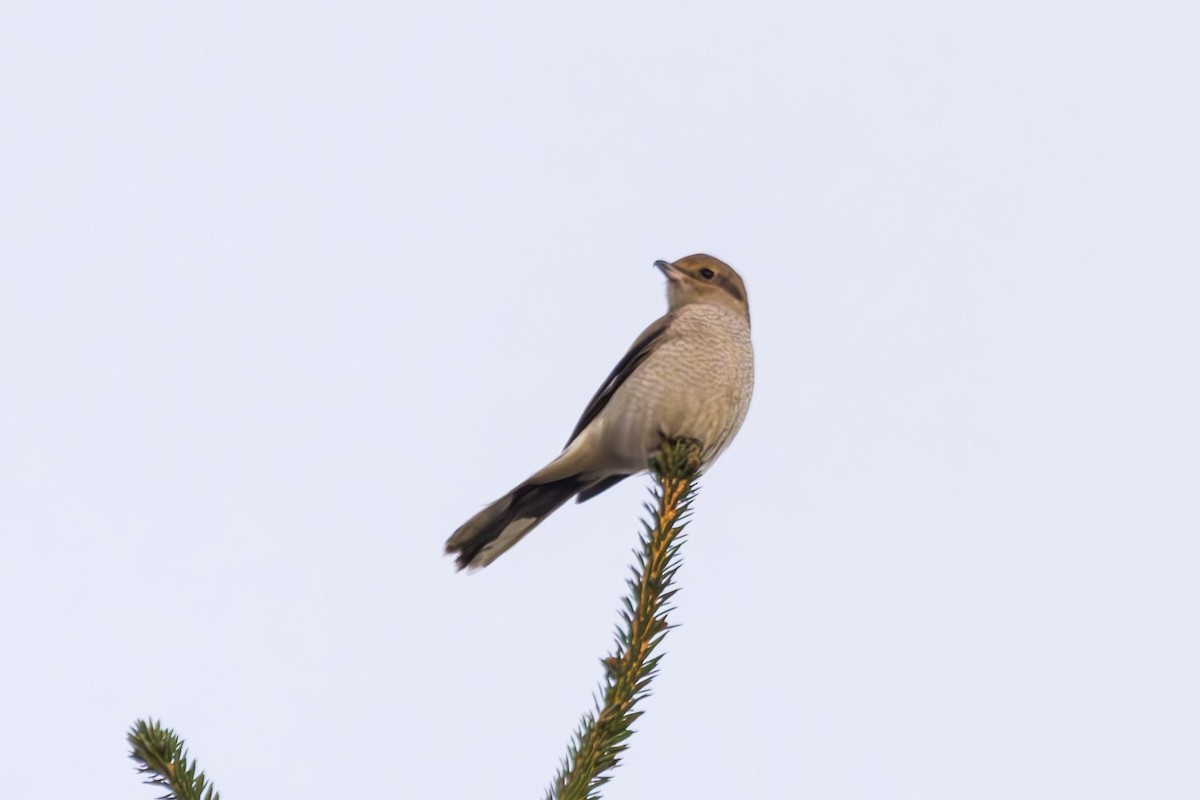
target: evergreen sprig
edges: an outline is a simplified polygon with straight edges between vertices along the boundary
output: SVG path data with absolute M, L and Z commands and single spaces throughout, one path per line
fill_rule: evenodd
M 642 714 L 633 708 L 648 695 L 662 655 L 653 655 L 671 627 L 667 619 L 675 592 L 674 579 L 680 564 L 679 553 L 699 474 L 701 448 L 692 440 L 673 440 L 664 443 L 650 462 L 656 484 L 650 491 L 656 503 L 645 505 L 651 522 L 644 522 L 632 577 L 628 580 L 629 594 L 622 599 L 621 622 L 617 629 L 615 651 L 603 661 L 607 674 L 597 698 L 595 710 L 584 715 L 555 778 L 546 795 L 547 800 L 598 800 L 600 788 L 611 779 L 611 772 L 619 763 L 633 730 L 631 726 Z
M 219 794 L 201 771 L 197 775 L 197 763 L 189 762 L 183 740 L 172 730 L 151 719 L 147 721 L 138 720 L 126 736 L 131 748 L 130 756 L 138 765 L 138 773 L 150 776 L 143 782 L 156 786 L 166 787 L 168 791 L 160 800 L 219 800 Z

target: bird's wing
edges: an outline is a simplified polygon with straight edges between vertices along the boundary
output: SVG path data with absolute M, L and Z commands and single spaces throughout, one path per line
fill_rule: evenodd
M 670 324 L 670 315 L 666 315 L 650 325 L 634 342 L 626 353 L 591 399 L 567 442 L 567 446 L 597 417 L 611 399 L 617 390 L 626 380 L 653 352 L 664 340 Z

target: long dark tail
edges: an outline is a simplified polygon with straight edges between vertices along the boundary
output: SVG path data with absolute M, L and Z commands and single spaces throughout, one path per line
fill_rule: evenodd
M 590 482 L 577 476 L 543 483 L 523 483 L 508 494 L 485 508 L 465 523 L 447 540 L 445 552 L 455 556 L 458 569 L 485 567 L 515 544 L 546 517 L 582 490 L 588 487 Z

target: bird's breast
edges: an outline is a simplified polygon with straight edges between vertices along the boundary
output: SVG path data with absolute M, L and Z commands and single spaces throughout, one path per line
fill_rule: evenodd
M 745 418 L 753 388 L 754 368 L 749 325 L 745 318 L 722 307 L 698 305 L 679 309 L 663 342 L 618 391 L 613 400 L 617 439 L 639 459 L 657 446 L 662 436 L 696 439 L 703 443 L 706 463 L 715 459 L 736 433 Z

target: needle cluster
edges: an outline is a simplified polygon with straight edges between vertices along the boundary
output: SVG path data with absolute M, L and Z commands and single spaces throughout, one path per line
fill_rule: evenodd
M 607 673 L 596 701 L 596 708 L 583 717 L 560 768 L 546 795 L 547 800 L 595 800 L 627 748 L 633 724 L 643 713 L 634 710 L 639 701 L 648 696 L 662 656 L 654 654 L 672 626 L 668 621 L 676 574 L 680 564 L 679 552 L 699 473 L 701 448 L 692 440 L 675 440 L 664 443 L 650 463 L 656 482 L 651 491 L 655 503 L 645 505 L 650 521 L 644 521 L 636 558 L 628 583 L 629 593 L 622 599 L 621 620 L 617 630 L 614 650 L 603 662 Z
M 197 763 L 189 761 L 183 740 L 172 730 L 151 719 L 147 721 L 138 720 L 126 736 L 131 748 L 131 757 L 138 765 L 138 772 L 147 776 L 145 783 L 166 788 L 168 793 L 161 796 L 160 800 L 219 800 L 219 794 L 201 771 L 197 774 Z

